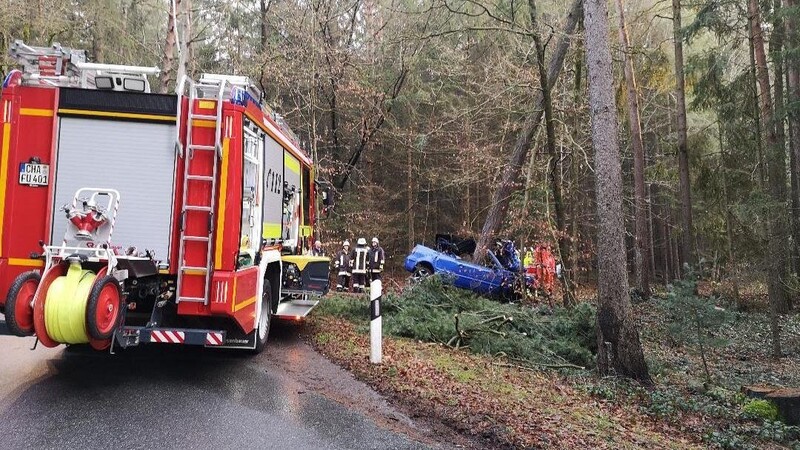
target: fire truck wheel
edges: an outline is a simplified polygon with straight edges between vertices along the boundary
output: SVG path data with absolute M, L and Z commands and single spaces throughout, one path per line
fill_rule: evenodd
M 6 300 L 6 322 L 10 332 L 17 336 L 29 336 L 33 334 L 34 330 L 32 301 L 37 288 L 41 280 L 41 275 L 37 272 L 31 271 L 20 274 L 14 281 L 9 290 L 8 296 Z
M 87 330 L 90 338 L 100 341 L 109 340 L 119 323 L 122 315 L 122 296 L 120 287 L 118 281 L 112 276 L 109 275 L 98 279 L 95 283 L 89 295 L 86 313 L 87 319 Z
M 253 353 L 257 354 L 263 351 L 266 346 L 268 338 L 272 316 L 272 290 L 270 280 L 265 280 L 264 283 L 261 304 L 261 314 L 255 332 L 256 345 Z

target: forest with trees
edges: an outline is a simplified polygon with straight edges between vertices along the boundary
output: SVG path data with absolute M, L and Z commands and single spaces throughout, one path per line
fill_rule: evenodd
M 704 320 L 718 310 L 762 316 L 767 327 L 751 341 L 764 361 L 797 371 L 800 345 L 797 311 L 800 295 L 800 4 L 795 0 L 309 0 L 0 0 L 0 48 L 6 49 L 16 38 L 35 45 L 61 44 L 88 50 L 91 61 L 161 67 L 155 89 L 171 93 L 181 74 L 217 73 L 247 75 L 256 81 L 275 110 L 284 116 L 318 165 L 317 177 L 335 186 L 337 206 L 320 224 L 322 242 L 332 254 L 343 239 L 380 236 L 390 270 L 400 280 L 404 255 L 417 243 L 432 243 L 435 233 L 452 233 L 478 240 L 477 258 L 496 236 L 511 237 L 520 246 L 551 242 L 564 269 L 558 301 L 568 308 L 589 298 L 596 299 L 598 373 L 630 377 L 649 387 L 655 383 L 652 359 L 642 349 L 648 319 L 656 311 L 652 298 L 712 299 L 673 305 L 693 312 L 698 345 L 717 335 Z M 3 75 L 15 66 L 2 55 L 0 69 Z

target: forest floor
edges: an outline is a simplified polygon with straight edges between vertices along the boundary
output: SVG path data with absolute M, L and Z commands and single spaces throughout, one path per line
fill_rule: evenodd
M 705 448 L 710 447 L 752 449 L 785 448 L 800 450 L 800 429 L 744 410 L 750 400 L 741 393 L 743 386 L 758 384 L 800 388 L 800 315 L 782 316 L 784 358 L 777 360 L 770 358 L 767 315 L 757 312 L 766 300 L 754 294 L 748 299 L 755 312 L 735 314 L 732 320 L 712 334 L 720 344 L 707 346 L 704 351 L 711 378 L 706 377 L 699 349 L 675 338 L 661 294 L 633 307 L 641 325 L 641 337 L 655 387 L 649 389 L 615 378 L 599 378 L 593 370 L 531 370 L 505 358 L 475 354 L 436 343 L 389 336 L 383 338 L 383 365 L 369 364 L 369 340 L 367 320 L 341 313 L 343 303 L 358 303 L 367 309 L 367 295 L 332 295 L 317 312 L 308 322 L 306 337 L 321 353 L 376 389 L 411 416 L 429 423 L 436 422 L 470 438 L 477 448 Z M 594 291 L 585 288 L 578 296 L 589 302 Z M 712 289 L 701 285 L 701 294 Z M 721 301 L 710 296 L 711 303 Z

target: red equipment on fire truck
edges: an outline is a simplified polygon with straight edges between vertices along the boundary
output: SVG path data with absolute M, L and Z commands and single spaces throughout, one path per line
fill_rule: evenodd
M 298 319 L 308 314 L 328 289 L 329 258 L 302 256 L 300 251 L 312 242 L 316 191 L 312 162 L 284 121 L 265 104 L 259 90 L 246 77 L 203 74 L 198 81 L 185 77 L 179 81 L 175 96 L 151 93 L 147 76 L 158 74 L 158 68 L 86 63 L 85 52 L 61 47 L 31 47 L 17 40 L 10 53 L 22 67 L 9 73 L 2 85 L 0 155 L 0 308 L 5 315 L 7 331 L 18 336 L 34 335 L 45 346 L 88 343 L 97 350 L 151 343 L 188 344 L 262 351 L 266 343 L 272 316 Z M 325 191 L 326 207 L 332 197 Z

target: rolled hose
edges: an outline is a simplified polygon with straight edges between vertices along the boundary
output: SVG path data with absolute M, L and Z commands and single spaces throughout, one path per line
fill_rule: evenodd
M 67 344 L 80 344 L 89 343 L 86 320 L 86 313 L 88 297 L 97 274 L 89 270 L 83 270 L 79 262 L 74 262 L 69 265 L 66 275 L 59 277 L 53 281 L 47 292 L 45 306 L 44 315 L 46 332 L 51 339 L 57 342 Z

